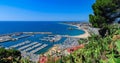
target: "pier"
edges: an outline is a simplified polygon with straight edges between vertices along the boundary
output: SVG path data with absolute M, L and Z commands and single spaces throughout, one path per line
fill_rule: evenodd
M 0 38 L 0 42 L 4 42 L 9 41 L 13 39 L 11 36 L 1 36 Z
M 42 49 L 46 47 L 47 45 L 48 47 L 48 44 L 44 44 L 37 42 L 26 41 L 21 43 L 8 47 L 11 48 L 15 48 L 19 47 L 20 48 L 16 49 L 22 52 L 28 52 L 33 53 L 33 54 Z
M 26 44 L 30 43 L 30 41 L 26 41 L 12 46 L 9 47 L 11 48 L 15 48 Z
M 22 50 L 31 46 L 34 45 L 38 44 L 38 42 L 34 42 L 29 44 L 28 44 L 18 49 L 18 50 Z
M 62 36 L 60 35 L 49 35 L 46 37 L 40 38 L 40 40 L 45 41 L 53 42 L 57 42 L 57 41 L 61 40 Z
M 27 52 L 43 44 L 39 43 L 38 44 L 28 48 L 22 51 L 26 51 Z
M 16 40 L 29 37 L 32 35 L 25 35 L 23 36 L 22 36 L 15 38 Z
M 51 32 L 16 32 L 14 33 L 4 34 L 0 35 L 0 42 L 1 42 L 14 41 L 20 39 L 29 37 L 35 34 L 48 34 L 48 35 L 53 33 Z M 15 37 L 17 38 L 14 38 Z
M 52 34 L 52 32 L 23 32 L 23 34 Z
M 47 44 L 43 44 L 41 47 L 37 48 L 36 49 L 31 51 L 30 53 L 35 53 L 43 48 L 45 48 L 45 47 L 49 45 Z

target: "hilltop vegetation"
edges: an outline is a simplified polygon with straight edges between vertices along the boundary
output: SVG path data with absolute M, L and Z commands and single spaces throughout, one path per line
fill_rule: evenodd
M 91 24 L 95 27 L 99 27 L 100 28 L 105 27 L 105 26 L 110 24 L 114 22 L 115 20 L 116 22 L 116 19 L 120 17 L 120 0 L 96 0 L 96 1 L 92 6 L 94 12 L 93 16 L 91 13 L 89 17 L 91 19 L 89 20 Z
M 13 49 L 8 49 L 0 48 L 0 62 L 3 63 L 13 63 L 14 62 L 19 63 L 21 61 L 19 61 L 21 58 L 21 52 Z

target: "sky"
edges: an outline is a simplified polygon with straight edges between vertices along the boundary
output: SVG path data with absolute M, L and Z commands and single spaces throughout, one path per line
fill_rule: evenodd
M 88 21 L 89 19 L 89 14 L 92 14 L 93 12 L 91 7 L 92 5 L 95 1 L 96 0 L 0 0 L 0 21 Z

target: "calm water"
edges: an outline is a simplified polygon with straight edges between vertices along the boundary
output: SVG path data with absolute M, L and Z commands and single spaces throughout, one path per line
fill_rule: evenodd
M 15 32 L 41 32 L 39 31 L 44 32 L 44 31 L 47 32 L 53 32 L 55 34 L 62 34 L 73 35 L 77 35 L 82 34 L 85 32 L 81 30 L 68 30 L 67 28 L 71 26 L 60 24 L 59 23 L 61 22 L 53 22 L 55 21 L 51 22 L 47 21 L 48 22 L 42 21 L 32 21 L 26 22 L 28 21 L 22 22 L 24 21 L 20 22 L 21 21 L 17 22 L 14 21 L 10 22 L 0 22 L 0 34 L 3 34 Z
M 74 36 L 77 35 L 85 33 L 83 32 L 85 31 L 74 29 L 76 30 L 70 30 L 67 28 L 71 27 L 75 28 L 77 27 L 61 24 L 59 23 L 61 22 L 51 21 L 28 21 L 30 22 L 26 21 L 21 21 L 17 22 L 15 21 L 7 22 L 9 21 L 3 22 L 4 21 L 0 22 L 0 34 L 12 33 L 17 32 L 52 32 L 53 34 L 66 35 Z M 54 43 L 47 42 L 43 42 L 39 40 L 41 38 L 46 35 L 34 35 L 36 36 L 32 36 L 24 39 L 21 39 L 17 41 L 13 42 L 9 42 L 1 43 L 1 45 L 5 46 L 3 47 L 8 47 L 15 44 L 22 42 L 26 40 L 30 40 L 34 42 L 35 41 L 39 42 L 43 44 L 45 43 L 49 45 L 47 47 L 42 49 L 43 50 L 41 50 L 36 53 L 41 53 L 46 51 L 50 48 L 55 44 L 60 44 L 67 38 L 63 38 L 59 41 L 53 44 Z

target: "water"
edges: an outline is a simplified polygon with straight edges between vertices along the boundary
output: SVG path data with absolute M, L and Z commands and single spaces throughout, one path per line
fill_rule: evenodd
M 77 30 L 79 29 L 71 30 L 67 29 L 70 27 L 75 28 L 77 27 L 67 25 L 59 24 L 62 22 L 52 21 L 28 21 L 30 22 L 26 21 L 18 21 L 20 22 L 14 21 L 10 21 L 12 22 L 6 21 L 1 21 L 0 24 L 0 34 L 12 33 L 17 32 L 52 32 L 53 34 L 66 35 L 74 36 L 77 35 L 82 34 L 85 32 L 82 30 Z M 36 41 L 41 43 L 44 44 L 48 44 L 48 45 L 47 47 L 42 49 L 43 50 L 41 50 L 36 53 L 42 53 L 46 51 L 50 48 L 55 44 L 60 44 L 67 38 L 63 38 L 59 41 L 54 43 L 48 42 L 43 42 L 39 40 L 41 38 L 46 35 L 36 35 L 34 36 L 33 36 L 26 38 L 21 39 L 17 41 L 13 42 L 10 41 L 10 42 L 1 43 L 1 45 L 4 45 L 2 46 L 7 47 L 17 44 L 26 40 L 31 40 L 32 42 Z

